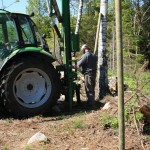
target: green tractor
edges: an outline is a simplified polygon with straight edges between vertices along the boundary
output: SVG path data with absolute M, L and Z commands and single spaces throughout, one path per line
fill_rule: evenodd
M 45 41 L 44 36 L 40 36 L 37 27 L 31 19 L 32 15 L 28 15 L 16 13 L 11 13 L 5 10 L 0 10 L 0 102 L 8 111 L 17 116 L 31 116 L 43 113 L 53 107 L 56 103 L 61 94 L 65 95 L 65 98 L 69 105 L 69 110 L 72 110 L 72 103 L 74 91 L 76 91 L 77 98 L 77 102 L 81 101 L 80 100 L 79 85 L 76 84 L 77 74 L 77 69 L 72 69 L 72 64 L 76 64 L 76 60 L 72 60 L 72 53 L 75 57 L 75 52 L 79 50 L 79 41 L 78 34 L 71 33 L 70 24 L 70 0 L 61 0 L 61 8 L 58 7 L 56 0 L 47 0 L 49 15 L 52 16 L 57 17 L 58 21 L 62 24 L 61 33 L 55 23 L 54 28 L 57 34 L 60 42 L 60 52 L 62 59 L 62 63 L 55 67 L 51 64 L 57 59 L 53 57 Z M 65 76 L 60 77 L 61 72 Z
M 52 56 L 48 49 L 47 45 L 43 37 L 41 37 L 33 21 L 31 20 L 29 15 L 13 13 L 8 12 L 4 10 L 0 10 L 0 102 L 8 111 L 17 116 L 28 116 L 40 114 L 55 105 L 60 95 L 60 79 L 59 74 L 52 64 L 56 59 Z

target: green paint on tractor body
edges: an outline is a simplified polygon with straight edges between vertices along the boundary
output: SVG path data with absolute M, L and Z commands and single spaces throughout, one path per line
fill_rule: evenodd
M 50 58 L 51 62 L 56 60 L 51 54 L 47 48 L 47 46 L 44 39 L 41 37 L 34 23 L 30 18 L 28 15 L 15 13 L 11 13 L 4 10 L 0 10 L 0 68 L 2 69 L 3 65 L 4 67 L 6 63 L 15 56 L 21 53 L 25 53 L 25 52 L 29 54 L 34 52 L 44 56 L 45 55 Z

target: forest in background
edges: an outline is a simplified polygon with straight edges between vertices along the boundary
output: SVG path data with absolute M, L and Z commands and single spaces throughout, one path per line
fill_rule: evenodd
M 150 11 L 150 0 L 122 0 L 122 14 L 123 36 L 123 41 L 124 63 L 124 69 L 130 72 L 132 71 L 135 72 L 143 63 L 149 62 L 150 58 L 150 15 L 149 17 Z M 100 5 L 100 0 L 84 0 L 83 15 L 82 13 L 81 26 L 79 31 L 80 39 L 80 45 L 87 43 L 91 49 L 94 49 L 98 17 Z M 46 5 L 45 1 L 41 0 L 28 0 L 27 13 L 35 12 L 35 17 L 32 18 L 42 33 L 46 33 L 48 38 L 52 41 L 54 34 L 53 36 L 52 26 L 53 22 L 56 22 L 55 19 L 49 19 Z M 110 0 L 108 2 L 107 30 L 107 55 L 109 68 L 115 71 L 116 69 L 116 58 L 115 35 L 115 14 L 114 1 Z M 71 29 L 74 33 L 77 18 L 78 6 L 78 0 L 70 0 L 71 22 Z M 150 65 L 148 65 L 143 69 L 150 69 Z M 53 42 L 51 43 L 48 41 L 53 46 Z

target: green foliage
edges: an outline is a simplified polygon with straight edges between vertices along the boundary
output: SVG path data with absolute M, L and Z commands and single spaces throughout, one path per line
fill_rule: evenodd
M 95 42 L 96 30 L 97 26 L 98 16 L 99 9 L 100 3 L 99 5 L 100 1 L 98 0 L 92 1 L 90 2 L 85 0 L 84 3 L 82 16 L 81 21 L 81 25 L 79 30 L 80 38 L 80 43 L 81 45 L 85 43 L 87 43 L 92 50 L 93 50 Z M 76 24 L 77 13 L 77 9 L 76 9 L 73 7 L 74 5 L 71 5 L 71 10 L 75 11 L 76 12 L 72 13 L 71 20 L 71 28 L 72 32 L 74 32 Z M 73 0 L 70 2 L 74 4 L 73 2 L 75 1 L 77 3 L 75 3 L 75 7 L 78 7 L 78 2 L 79 1 Z
M 85 122 L 81 119 L 77 118 L 73 123 L 74 128 L 76 129 L 85 127 Z
M 55 119 L 57 120 L 61 120 L 65 119 L 65 116 L 63 115 L 59 116 Z
M 93 15 L 89 15 L 88 18 L 83 16 L 82 19 L 80 34 L 80 43 L 82 44 L 87 43 L 92 50 L 94 48 L 95 40 L 96 31 L 97 19 L 95 19 Z
M 138 54 L 136 59 L 137 63 L 143 63 L 144 57 L 144 55 L 140 54 Z
M 83 110 L 80 111 L 75 113 L 75 116 L 79 117 L 85 115 L 85 111 Z
M 14 119 L 13 118 L 9 118 L 5 120 L 9 123 L 13 123 Z
M 10 149 L 6 146 L 5 146 L 0 150 L 8 150 Z
M 128 120 L 130 120 L 129 110 L 128 109 L 124 109 L 124 118 L 126 123 Z
M 100 124 L 103 126 L 101 127 L 105 127 L 106 124 L 109 124 L 110 120 L 110 116 L 106 113 L 104 113 L 102 117 L 100 119 Z
M 32 18 L 35 23 L 37 26 L 41 33 L 43 33 L 47 34 L 48 37 L 52 36 L 51 35 L 51 31 L 50 20 L 48 16 L 47 6 L 46 5 L 46 1 L 40 0 L 28 0 L 28 6 L 26 8 L 28 14 L 31 14 L 33 11 L 35 14 L 36 15 Z
M 129 72 L 133 72 L 137 70 L 140 66 L 139 64 L 142 64 L 145 58 L 149 60 L 150 60 L 150 33 L 149 35 L 150 27 L 149 25 L 150 23 L 149 15 L 150 11 L 149 6 L 149 2 L 140 0 L 141 1 L 137 1 L 123 0 L 122 3 L 122 21 L 123 41 L 124 61 L 124 70 Z M 109 55 L 110 59 L 112 59 L 111 57 L 113 46 L 115 42 L 115 36 L 113 40 L 113 33 L 115 29 L 115 16 L 114 3 L 113 1 L 109 1 L 108 15 L 107 32 L 107 41 L 109 49 Z M 116 50 L 115 52 L 115 61 L 116 59 Z M 115 62 L 115 68 L 116 66 L 116 60 Z M 113 48 L 116 49 L 116 47 Z
M 26 145 L 25 150 L 31 150 L 30 146 L 28 145 Z
M 145 94 L 149 95 L 150 93 L 150 71 L 145 72 L 141 73 L 140 80 L 139 78 L 139 83 L 141 86 L 145 84 L 145 85 L 142 89 L 142 93 Z
M 104 128 L 110 127 L 116 129 L 118 128 L 118 118 L 115 116 L 110 116 L 109 114 L 105 113 L 103 113 L 103 115 L 100 119 L 100 125 Z
M 150 135 L 146 135 L 146 138 L 150 139 Z
M 145 94 L 149 95 L 150 93 L 150 71 L 145 71 L 147 72 L 142 72 L 138 75 L 134 74 L 136 73 L 128 72 L 124 72 L 124 84 L 127 85 L 127 90 L 132 91 L 136 90 L 137 86 L 136 82 L 138 81 L 139 87 L 137 88 L 142 88 L 141 92 L 144 94 Z M 117 76 L 116 72 L 113 72 L 110 68 L 108 71 L 108 76 Z M 138 80 L 137 78 L 138 76 Z M 143 89 L 142 87 L 143 85 Z
M 132 73 L 124 73 L 124 82 L 127 86 L 128 84 L 128 90 L 134 90 L 136 88 L 135 75 Z
M 143 114 L 139 112 L 136 112 L 135 117 L 136 115 L 136 120 L 139 122 L 143 120 L 144 118 Z
M 132 123 L 133 116 L 130 114 L 132 114 L 132 110 L 135 105 L 137 98 L 136 100 L 133 96 L 133 100 L 132 98 L 127 104 L 124 111 L 124 117 L 125 121 L 130 123 L 131 121 Z
M 150 81 L 149 83 L 150 77 L 150 72 L 148 71 L 144 72 L 142 72 L 137 75 L 132 73 L 133 72 L 129 73 L 124 73 L 124 82 L 127 86 L 128 84 L 128 90 L 135 90 L 137 87 L 136 82 L 138 82 L 138 86 L 140 86 L 137 88 L 141 88 L 143 86 L 142 90 L 140 91 L 144 94 L 150 94 Z
M 64 132 L 64 130 L 68 132 L 70 133 L 68 134 L 73 134 L 73 130 L 72 123 L 65 123 L 63 127 L 63 128 L 60 129 L 61 132 L 63 130 Z
M 119 128 L 118 127 L 118 118 L 116 117 L 112 117 L 111 120 L 111 127 L 115 129 Z

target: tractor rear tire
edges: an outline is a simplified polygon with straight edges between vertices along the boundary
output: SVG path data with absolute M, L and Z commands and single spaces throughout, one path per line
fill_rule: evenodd
M 32 116 L 44 113 L 54 105 L 57 103 L 57 99 L 58 99 L 60 95 L 60 91 L 59 89 L 60 85 L 59 78 L 58 74 L 54 67 L 50 64 L 42 61 L 37 58 L 30 57 L 19 59 L 10 66 L 8 68 L 3 75 L 2 80 L 2 86 L 1 91 L 4 104 L 4 107 L 11 113 L 16 116 L 21 117 L 25 117 Z

